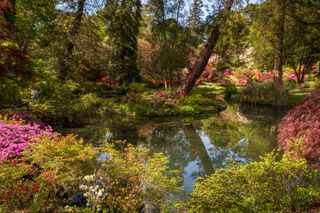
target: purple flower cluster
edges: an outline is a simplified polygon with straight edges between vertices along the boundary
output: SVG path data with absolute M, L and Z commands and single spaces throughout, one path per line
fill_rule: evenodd
M 54 132 L 50 126 L 45 126 L 33 123 L 23 123 L 14 121 L 10 123 L 0 120 L 0 161 L 3 161 L 5 159 L 12 158 L 20 155 L 22 151 L 26 149 L 30 143 L 37 143 L 43 138 L 47 138 L 52 139 L 59 136 L 59 134 Z

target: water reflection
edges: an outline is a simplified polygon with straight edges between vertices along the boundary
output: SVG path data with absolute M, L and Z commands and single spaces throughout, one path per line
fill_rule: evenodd
M 130 121 L 126 122 L 115 119 L 108 119 L 104 124 L 97 127 L 89 127 L 81 129 L 76 129 L 68 130 L 98 144 L 110 138 L 117 139 L 126 140 L 134 144 L 141 144 L 149 148 L 154 152 L 163 152 L 169 159 L 171 168 L 178 169 L 183 171 L 184 185 L 184 190 L 191 192 L 197 178 L 206 175 L 213 173 L 215 169 L 223 167 L 228 163 L 237 162 L 245 163 L 259 160 L 260 156 L 274 149 L 276 145 L 276 126 L 280 117 L 284 114 L 283 111 L 277 111 L 271 108 L 260 108 L 237 107 L 229 109 L 220 115 L 213 115 L 204 119 L 195 119 L 190 122 L 183 120 L 180 121 L 175 118 L 171 120 L 161 121 L 146 121 L 138 122 Z M 110 133 L 106 134 L 106 128 Z

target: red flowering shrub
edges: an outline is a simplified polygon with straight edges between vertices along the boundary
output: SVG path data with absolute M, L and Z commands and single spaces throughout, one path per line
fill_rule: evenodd
M 320 152 L 320 90 L 318 90 L 300 104 L 295 108 L 288 113 L 283 119 L 280 125 L 278 137 L 279 145 L 287 152 L 291 150 L 292 144 L 297 139 L 302 139 L 304 142 L 304 156 L 308 161 L 316 166 L 319 166 Z
M 235 74 L 235 72 L 229 69 L 227 69 L 224 71 L 224 75 L 229 76 L 234 76 Z

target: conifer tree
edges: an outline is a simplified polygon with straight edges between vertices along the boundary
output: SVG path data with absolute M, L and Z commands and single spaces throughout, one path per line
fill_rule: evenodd
M 111 0 L 107 2 L 105 14 L 106 28 L 108 38 L 107 42 L 110 47 L 109 58 L 109 74 L 119 80 L 120 84 L 131 83 L 139 80 L 139 74 L 137 66 L 137 39 L 139 32 L 140 23 L 141 17 L 141 4 L 140 0 Z

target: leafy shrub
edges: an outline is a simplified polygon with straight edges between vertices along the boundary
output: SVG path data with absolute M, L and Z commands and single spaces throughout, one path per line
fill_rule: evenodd
M 111 104 L 110 107 L 114 113 L 140 117 L 154 117 L 161 116 L 184 115 L 189 115 L 202 113 L 217 112 L 221 107 L 222 109 L 222 104 L 213 98 L 205 97 L 200 94 L 194 94 L 189 96 L 183 97 L 179 97 L 176 93 L 171 94 L 166 92 L 158 93 L 146 96 L 137 95 L 130 95 L 125 98 L 122 103 Z
M 224 92 L 226 101 L 227 100 L 231 100 L 232 96 L 237 94 L 238 90 L 236 86 L 235 85 L 231 85 L 226 87 L 225 86 Z
M 312 170 L 303 159 L 292 158 L 288 155 L 283 156 L 281 160 L 277 161 L 278 156 L 274 153 L 271 153 L 262 158 L 262 162 L 256 162 L 243 165 L 232 165 L 225 169 L 218 169 L 213 175 L 201 180 L 195 184 L 195 189 L 191 196 L 187 206 L 190 212 L 284 212 L 297 210 L 299 206 L 320 197 L 320 189 L 319 184 L 315 178 L 319 176 L 317 172 Z
M 205 97 L 200 94 L 193 94 L 195 95 L 191 95 L 184 97 L 183 97 L 179 100 L 179 104 L 182 105 L 216 105 L 217 103 L 217 101 L 212 98 Z
M 262 82 L 261 83 L 252 81 L 244 88 L 243 89 L 240 95 L 240 101 L 244 103 L 260 104 L 269 105 L 286 105 L 287 103 L 287 94 L 281 94 L 281 98 L 278 94 L 277 91 L 278 91 L 271 80 L 267 80 Z
M 51 79 L 50 81 L 45 80 L 37 82 L 34 89 L 39 90 L 39 96 L 31 99 L 30 105 L 33 113 L 50 120 L 50 122 L 59 122 L 66 121 L 70 122 L 81 119 L 86 116 L 92 115 L 94 111 L 94 107 L 100 104 L 100 100 L 95 93 L 79 94 L 79 85 L 73 81 L 69 81 L 65 83 L 61 83 L 55 79 Z
M 320 149 L 320 136 L 319 138 L 320 132 L 320 91 L 315 91 L 310 97 L 306 99 L 300 104 L 289 112 L 282 120 L 280 124 L 279 131 L 278 140 L 281 147 L 286 151 L 290 151 L 294 139 L 301 138 L 304 142 L 303 146 L 304 150 L 303 156 L 311 163 L 319 167 Z
M 171 194 L 180 190 L 180 179 L 175 171 L 168 171 L 168 159 L 162 154 L 150 154 L 149 150 L 140 147 L 126 146 L 122 142 L 117 143 L 117 147 L 108 144 L 104 147 L 94 148 L 90 145 L 86 144 L 75 136 L 71 135 L 63 137 L 47 128 L 42 129 L 35 124 L 25 124 L 18 120 L 11 120 L 7 122 L 1 121 L 1 125 L 11 125 L 15 126 L 15 132 L 7 130 L 11 128 L 0 129 L 0 142 L 6 142 L 9 146 L 4 145 L 0 151 L 6 153 L 0 165 L 0 212 L 7 212 L 23 211 L 32 212 L 72 212 L 76 211 L 83 212 L 91 212 L 87 209 L 69 207 L 81 191 L 86 198 L 90 208 L 94 211 L 99 209 L 103 211 L 130 212 L 136 212 L 142 209 L 165 209 L 169 203 L 167 198 Z M 17 154 L 10 144 L 23 145 Z
M 151 157 L 149 150 L 129 145 L 129 146 L 123 149 L 123 152 L 118 151 L 112 146 L 108 146 L 102 151 L 109 154 L 107 156 L 108 160 L 104 161 L 98 171 L 92 175 L 84 177 L 86 183 L 80 186 L 86 197 L 89 205 L 93 211 L 104 209 L 111 210 L 118 212 L 135 212 L 140 209 L 146 208 L 159 210 L 165 208 L 164 205 L 168 200 L 168 195 L 179 191 L 180 180 L 175 171 L 170 172 L 167 167 L 168 159 L 162 154 L 155 154 Z
M 92 172 L 96 161 L 96 152 L 90 145 L 84 145 L 82 141 L 73 136 L 57 137 L 53 138 L 47 137 L 42 138 L 38 143 L 33 145 L 22 153 L 22 157 L 3 162 L 0 167 L 0 180 L 1 184 L 0 189 L 1 194 L 0 197 L 2 208 L 13 211 L 16 210 L 24 210 L 28 209 L 34 212 L 46 212 L 60 209 L 60 207 L 69 203 L 78 190 L 78 187 L 82 180 L 82 177 Z
M 0 99 L 0 108 L 1 106 L 2 105 L 11 105 L 15 104 L 15 98 L 19 93 L 19 87 L 17 83 L 8 81 L 8 82 L 0 84 L 0 92 L 1 90 Z
M 146 83 L 134 83 L 130 85 L 130 91 L 133 92 L 143 92 L 149 89 L 149 85 Z

